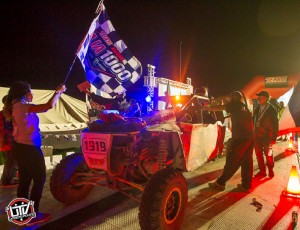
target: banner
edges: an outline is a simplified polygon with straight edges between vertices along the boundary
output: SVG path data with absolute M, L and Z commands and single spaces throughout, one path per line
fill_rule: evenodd
M 266 77 L 265 80 L 265 87 L 268 88 L 283 88 L 288 87 L 288 76 L 278 76 L 274 77 Z
M 81 62 L 86 73 L 87 80 L 98 89 L 111 95 L 112 96 L 123 93 L 139 79 L 142 73 L 142 68 L 141 64 L 138 60 L 131 52 L 115 30 L 106 12 L 104 5 L 102 5 L 102 10 L 99 14 L 93 21 L 87 33 L 78 50 L 77 55 Z

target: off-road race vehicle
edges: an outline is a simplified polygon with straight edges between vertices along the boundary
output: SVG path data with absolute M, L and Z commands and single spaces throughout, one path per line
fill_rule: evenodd
M 85 198 L 94 186 L 104 186 L 118 191 L 140 202 L 139 211 L 139 221 L 141 229 L 179 229 L 184 219 L 188 198 L 187 182 L 181 172 L 194 170 L 206 162 L 209 156 L 216 146 L 217 134 L 217 124 L 205 124 L 203 112 L 200 108 L 201 104 L 209 99 L 194 95 L 176 114 L 173 109 L 162 110 L 141 118 L 124 118 L 114 114 L 103 115 L 101 120 L 94 121 L 89 127 L 81 132 L 81 145 L 82 153 L 75 153 L 64 158 L 58 164 L 53 171 L 50 182 L 51 192 L 56 199 L 66 204 L 74 203 Z

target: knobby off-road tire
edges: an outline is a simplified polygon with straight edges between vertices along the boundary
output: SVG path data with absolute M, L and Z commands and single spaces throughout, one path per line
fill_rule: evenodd
M 139 209 L 139 220 L 140 226 L 142 230 L 163 229 L 170 229 L 174 230 L 179 229 L 183 221 L 187 204 L 188 197 L 187 194 L 188 190 L 186 181 L 181 172 L 170 168 L 161 170 L 154 174 L 146 185 L 145 189 L 143 193 L 141 203 Z
M 72 204 L 85 198 L 93 187 L 93 185 L 89 185 L 77 186 L 72 185 L 72 177 L 75 172 L 88 172 L 89 169 L 85 162 L 83 155 L 79 153 L 76 153 L 63 158 L 60 162 L 55 168 L 52 173 L 50 180 L 50 190 L 55 199 L 65 204 Z

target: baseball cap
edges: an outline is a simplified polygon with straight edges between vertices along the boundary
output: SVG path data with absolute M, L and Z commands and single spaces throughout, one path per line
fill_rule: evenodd
M 270 98 L 270 96 L 268 92 L 266 91 L 262 91 L 256 94 L 258 96 L 263 96 L 267 98 Z

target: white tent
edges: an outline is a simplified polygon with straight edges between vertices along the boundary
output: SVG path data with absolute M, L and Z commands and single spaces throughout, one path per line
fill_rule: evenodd
M 40 129 L 43 136 L 43 145 L 50 145 L 56 148 L 61 149 L 65 149 L 79 146 L 79 133 L 83 128 L 87 127 L 88 119 L 87 111 L 85 102 L 74 98 L 66 94 L 62 94 L 54 108 L 44 113 L 39 113 L 38 115 L 40 119 Z M 32 89 L 33 97 L 33 104 L 39 104 L 46 103 L 52 96 L 54 92 L 53 90 L 46 90 Z M 9 88 L 0 87 L 0 105 L 3 109 L 2 99 L 8 92 Z

